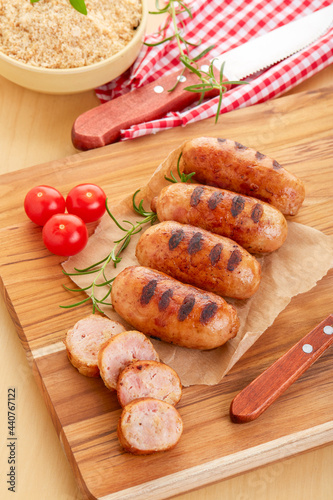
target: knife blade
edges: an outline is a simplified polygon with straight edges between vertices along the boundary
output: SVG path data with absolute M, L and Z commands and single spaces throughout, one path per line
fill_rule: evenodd
M 182 75 L 180 70 L 163 77 L 108 102 L 100 105 L 80 115 L 75 121 L 72 128 L 72 141 L 75 148 L 85 150 L 101 147 L 117 141 L 120 136 L 121 130 L 126 129 L 133 125 L 157 119 L 172 111 L 179 111 L 197 101 L 199 96 L 195 93 L 188 91 L 184 88 L 201 82 L 194 73 L 186 69 Z M 229 81 L 239 81 L 286 58 L 309 45 L 325 33 L 333 22 L 333 4 L 311 14 L 298 19 L 250 41 L 215 58 L 213 63 L 217 76 L 223 63 L 226 77 Z M 208 59 L 200 62 L 203 71 L 211 63 Z M 218 94 L 218 91 L 211 91 L 204 96 L 210 98 Z M 174 86 L 177 78 L 180 82 L 172 92 L 167 91 Z
M 225 64 L 224 68 L 229 80 L 240 80 L 281 61 L 301 50 L 305 48 L 319 38 L 329 29 L 333 22 L 333 4 L 311 14 L 300 18 L 250 41 L 215 58 L 214 62 L 214 66 L 219 70 L 222 64 Z
M 235 397 L 232 401 L 230 407 L 230 418 L 235 423 L 244 423 L 252 421 L 259 417 L 281 395 L 333 344 L 333 314 L 331 314 L 322 321 L 274 363 L 262 373 L 240 392 Z

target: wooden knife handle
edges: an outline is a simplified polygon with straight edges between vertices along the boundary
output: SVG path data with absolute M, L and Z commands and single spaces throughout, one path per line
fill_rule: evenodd
M 199 78 L 192 72 L 186 69 L 183 75 L 187 81 L 180 82 L 172 92 L 167 92 L 175 85 L 177 77 L 181 76 L 181 70 L 163 77 L 108 102 L 100 105 L 80 115 L 75 121 L 72 128 L 72 142 L 77 149 L 86 150 L 100 147 L 118 141 L 121 129 L 126 129 L 133 125 L 157 119 L 172 111 L 178 111 L 183 109 L 199 99 L 199 94 L 183 90 L 188 86 L 200 83 Z M 205 93 L 207 97 L 212 97 L 218 94 L 216 90 Z M 209 65 L 209 60 L 202 60 L 199 65 Z
M 233 422 L 238 423 L 243 423 L 251 421 L 257 418 L 295 381 L 314 363 L 333 342 L 333 315 L 331 314 L 304 337 L 287 352 L 260 375 L 234 398 L 230 407 L 230 417 Z

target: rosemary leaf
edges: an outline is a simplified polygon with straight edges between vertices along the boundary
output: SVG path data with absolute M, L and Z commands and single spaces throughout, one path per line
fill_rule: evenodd
M 63 284 L 63 287 L 67 290 L 72 292 L 76 292 L 85 291 L 91 288 L 92 285 L 88 285 L 87 287 L 83 288 L 74 289 L 70 288 Z
M 192 59 L 193 62 L 197 62 L 198 60 L 202 58 L 208 53 L 215 47 L 215 45 L 211 45 L 205 49 L 199 54 L 193 58 Z
M 66 305 L 60 305 L 59 307 L 66 309 L 73 308 L 83 304 L 90 300 L 90 297 L 86 297 L 86 298 L 74 304 Z
M 154 43 L 150 43 L 146 42 L 144 44 L 149 47 L 154 47 L 162 44 L 168 41 L 173 39 L 176 36 L 174 35 L 171 36 L 160 41 Z
M 93 274 L 99 271 L 98 267 L 97 269 L 96 269 L 89 271 L 79 271 L 71 273 L 68 273 L 63 270 L 62 271 L 64 275 L 69 276 L 73 276 L 84 275 Z
M 87 15 L 87 9 L 84 0 L 70 0 L 71 5 L 79 12 L 84 15 Z
M 87 10 L 86 5 L 84 0 L 70 0 L 70 3 L 75 10 L 82 14 L 87 15 Z M 30 0 L 30 3 L 36 3 L 40 0 Z
M 92 265 L 87 267 L 88 268 L 82 269 L 74 268 L 74 270 L 80 273 L 91 270 L 96 267 L 105 262 L 107 258 L 106 256 L 105 258 L 98 262 Z M 67 274 L 64 272 L 63 270 L 64 274 Z

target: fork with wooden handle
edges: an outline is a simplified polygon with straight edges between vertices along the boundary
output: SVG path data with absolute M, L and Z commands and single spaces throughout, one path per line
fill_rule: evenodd
M 252 421 L 259 417 L 282 393 L 306 371 L 324 352 L 328 348 L 333 344 L 333 314 L 331 314 L 325 319 L 259 376 L 237 395 L 233 400 L 230 407 L 230 417 L 233 422 L 238 423 L 244 423 Z

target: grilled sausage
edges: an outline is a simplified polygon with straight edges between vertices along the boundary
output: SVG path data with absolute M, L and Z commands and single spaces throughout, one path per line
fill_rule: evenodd
M 134 360 L 152 360 L 159 361 L 159 357 L 150 340 L 142 333 L 138 331 L 123 331 L 106 342 L 101 348 L 98 355 L 98 364 L 101 376 L 106 386 L 110 389 L 116 389 L 119 375 L 122 370 L 130 363 Z
M 102 345 L 113 336 L 121 332 L 125 329 L 121 323 L 93 314 L 78 321 L 73 328 L 68 331 L 64 341 L 68 357 L 73 366 L 77 368 L 80 373 L 86 376 L 93 377 L 99 377 L 100 374 L 97 361 L 99 351 Z
M 285 169 L 276 161 L 253 149 L 244 146 L 232 140 L 201 137 L 186 142 L 183 148 L 184 173 L 196 172 L 194 178 L 197 182 L 215 186 L 258 198 L 273 205 L 286 215 L 295 215 L 298 211 L 303 202 L 305 194 L 303 182 L 297 177 Z
M 150 398 L 143 398 L 132 402 L 125 406 L 119 419 L 117 431 L 118 437 L 121 444 L 125 450 L 134 454 L 139 455 L 149 454 L 160 451 L 166 451 L 172 449 L 178 442 L 183 431 L 183 423 L 178 411 L 171 405 L 161 400 Z
M 175 183 L 163 188 L 158 197 L 154 198 L 151 203 L 152 210 L 156 212 L 160 221 L 171 220 L 193 225 L 232 239 L 238 243 L 251 253 L 264 253 L 271 252 L 279 248 L 285 241 L 287 234 L 287 223 L 285 218 L 279 210 L 264 202 L 260 202 L 256 199 L 213 187 L 195 184 Z
M 260 264 L 253 256 L 232 240 L 195 227 L 187 224 L 182 224 L 172 221 L 165 221 L 149 228 L 141 236 L 136 248 L 136 256 L 140 264 L 164 272 L 180 281 L 220 295 L 241 299 L 249 298 L 256 292 L 260 284 L 261 270 Z
M 121 406 L 124 407 L 132 401 L 144 397 L 150 397 L 162 400 L 175 406 L 181 398 L 182 392 L 182 386 L 178 375 L 171 367 L 161 362 L 149 360 L 151 361 L 135 361 L 129 364 L 119 375 L 117 386 L 117 397 Z
M 114 308 L 118 314 L 134 327 L 147 334 L 158 338 L 164 341 L 186 347 L 205 350 L 217 347 L 236 335 L 239 327 L 239 320 L 235 308 L 227 303 L 223 298 L 209 292 L 205 292 L 195 287 L 184 284 L 160 272 L 148 268 L 137 266 L 130 266 L 121 271 L 114 280 L 111 293 L 111 300 Z

